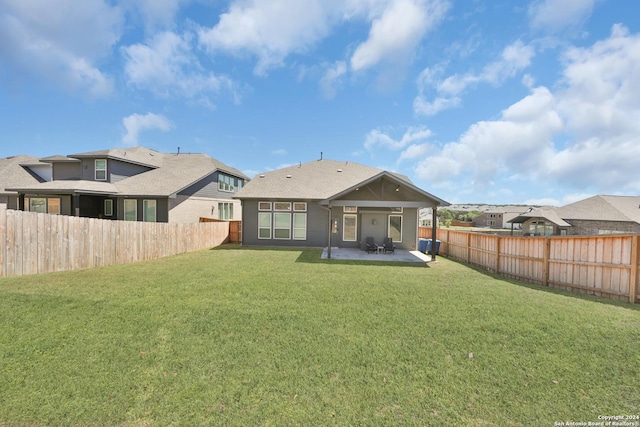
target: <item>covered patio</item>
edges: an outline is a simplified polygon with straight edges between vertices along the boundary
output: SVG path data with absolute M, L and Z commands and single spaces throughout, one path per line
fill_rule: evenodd
M 373 261 L 400 262 L 409 262 L 424 263 L 433 261 L 431 255 L 425 254 L 419 251 L 395 249 L 394 253 L 375 252 L 369 253 L 361 249 L 349 248 L 343 248 L 331 247 L 331 259 L 344 260 Z M 322 251 L 321 259 L 328 259 L 328 251 L 326 246 Z

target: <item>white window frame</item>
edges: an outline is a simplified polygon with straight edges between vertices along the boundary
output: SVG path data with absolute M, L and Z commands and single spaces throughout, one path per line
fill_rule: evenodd
M 111 199 L 105 199 L 104 202 L 104 215 L 107 216 L 113 216 L 113 200 Z
M 306 240 L 307 236 L 307 213 L 293 213 L 292 224 L 292 234 L 293 240 Z M 296 218 L 303 218 L 304 227 L 296 227 Z
M 403 216 L 401 215 L 389 215 L 388 218 L 388 228 L 387 237 L 393 238 L 394 243 L 395 242 L 402 242 L 403 234 Z M 392 218 L 400 218 L 400 238 L 399 240 L 395 239 L 395 236 L 391 236 L 391 231 L 392 227 L 391 226 L 391 222 Z
M 220 191 L 229 192 L 234 192 L 235 188 L 234 189 L 234 184 L 235 178 L 229 175 L 224 174 L 220 173 L 218 176 L 218 187 Z
M 292 208 L 292 203 L 290 202 L 274 202 L 273 205 L 273 210 L 277 212 L 290 212 Z
M 218 219 L 227 221 L 233 219 L 233 203 L 227 202 L 219 202 L 218 205 Z
M 291 213 L 287 212 L 279 212 L 275 211 L 273 217 L 273 238 L 279 240 L 291 240 Z M 278 226 L 278 218 L 283 218 L 287 216 L 287 223 L 286 227 L 282 226 Z M 287 237 L 278 236 L 278 231 L 283 231 L 283 230 L 287 230 Z
M 356 214 L 344 214 L 343 217 L 343 221 L 342 232 L 343 230 L 342 240 L 346 242 L 352 242 L 357 241 L 358 229 L 358 215 Z M 347 239 L 345 234 L 347 229 L 346 222 L 347 222 L 347 218 L 353 218 L 354 220 L 354 233 L 353 238 L 351 238 Z
M 343 208 L 343 212 L 346 213 L 356 213 L 358 212 L 358 208 L 355 206 L 344 206 Z
M 157 222 L 157 200 L 153 199 L 144 199 L 143 202 L 143 222 Z M 147 216 L 148 212 L 147 211 L 151 208 L 149 207 L 153 206 L 153 218 L 148 220 Z
M 96 181 L 106 181 L 107 179 L 107 159 L 95 159 L 94 162 L 94 177 Z M 98 166 L 98 162 L 104 162 L 104 168 L 99 168 Z M 100 177 L 98 176 L 98 172 L 102 172 L 104 173 L 104 177 Z
M 296 212 L 306 212 L 307 210 L 307 203 L 305 202 L 293 202 L 293 211 Z
M 262 240 L 263 239 L 271 239 L 272 235 L 271 228 L 272 230 L 272 213 L 270 212 L 259 212 L 258 215 L 258 239 Z M 261 228 L 261 218 L 267 218 L 268 226 L 262 226 Z M 267 230 L 268 232 L 268 236 L 261 236 L 261 230 Z
M 124 206 L 124 220 L 127 221 L 136 221 L 138 220 L 137 211 L 137 199 L 124 199 L 123 208 Z M 133 207 L 134 207 L 133 211 L 135 215 L 135 219 L 128 219 L 127 217 L 127 213 L 128 209 L 127 205 L 132 203 L 133 201 Z
M 264 201 L 260 201 L 262 202 L 258 202 L 258 210 L 261 211 L 271 211 L 272 209 L 272 203 L 270 202 Z

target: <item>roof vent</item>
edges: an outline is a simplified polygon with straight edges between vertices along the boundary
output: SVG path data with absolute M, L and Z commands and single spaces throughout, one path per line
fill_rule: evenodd
M 286 175 L 286 178 L 290 178 L 293 176 L 291 175 Z
M 338 169 L 337 172 L 342 172 L 342 169 Z
M 265 176 L 265 174 L 261 174 L 260 176 L 259 174 L 259 178 L 264 178 Z

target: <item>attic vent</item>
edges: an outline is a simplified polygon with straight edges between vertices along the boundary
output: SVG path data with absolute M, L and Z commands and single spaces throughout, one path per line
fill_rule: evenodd
M 286 178 L 290 178 L 293 176 L 291 175 L 286 175 Z
M 342 172 L 342 169 L 338 169 L 337 172 Z

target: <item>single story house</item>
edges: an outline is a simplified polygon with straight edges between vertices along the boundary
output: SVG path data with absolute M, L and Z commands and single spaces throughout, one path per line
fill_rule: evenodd
M 40 162 L 37 157 L 26 155 L 18 155 L 0 159 L 0 208 L 16 207 L 18 202 L 18 192 L 9 190 L 9 188 L 34 185 L 51 180 L 51 164 Z
M 557 208 L 551 208 L 533 209 L 528 212 L 523 213 L 509 221 L 514 224 L 521 224 L 524 235 L 533 236 L 564 235 L 595 235 L 618 234 L 635 234 L 640 233 L 640 197 L 634 196 L 623 196 L 597 195 L 580 201 Z
M 51 165 L 52 177 L 50 181 L 11 186 L 10 190 L 18 194 L 10 208 L 56 214 L 119 220 L 184 223 L 197 222 L 202 217 L 226 220 L 239 219 L 241 215 L 239 202 L 231 197 L 248 181 L 248 177 L 241 172 L 205 154 L 177 153 L 162 153 L 142 146 L 82 153 L 66 156 L 51 156 L 39 160 Z
M 321 159 L 259 174 L 234 196 L 242 202 L 242 244 L 247 245 L 266 245 L 281 246 L 362 248 L 367 237 L 371 237 L 380 245 L 385 237 L 391 237 L 397 249 L 416 250 L 418 245 L 418 231 L 419 209 L 427 207 L 433 208 L 434 217 L 438 206 L 448 206 L 447 202 L 415 186 L 406 176 L 356 163 Z

